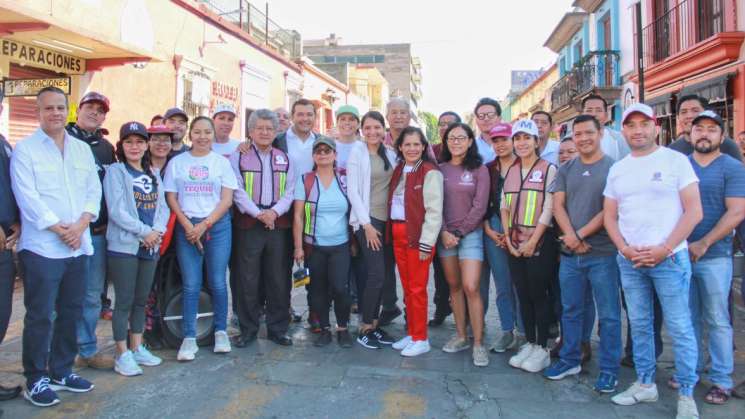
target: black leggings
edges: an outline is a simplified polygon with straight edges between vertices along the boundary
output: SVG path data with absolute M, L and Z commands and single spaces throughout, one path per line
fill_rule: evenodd
M 318 315 L 321 328 L 330 328 L 329 312 L 330 298 L 333 298 L 336 321 L 339 327 L 346 328 L 350 319 L 351 298 L 349 292 L 349 283 L 348 279 L 351 256 L 349 242 L 336 246 L 313 246 L 307 265 L 310 271 L 310 301 L 312 310 Z
M 556 273 L 558 247 L 553 232 L 545 231 L 542 245 L 538 249 L 539 254 L 531 257 L 515 257 L 510 254 L 509 261 L 510 272 L 516 289 L 520 307 L 520 312 L 525 328 L 526 338 L 529 343 L 537 344 L 543 347 L 547 346 L 549 329 L 553 316 L 548 295 L 551 280 Z
M 381 241 L 382 247 L 379 251 L 375 251 L 368 247 L 364 230 L 361 226 L 355 233 L 360 250 L 362 268 L 356 278 L 358 300 L 361 306 L 362 322 L 369 325 L 378 319 L 380 310 L 382 290 L 387 271 L 395 262 L 393 256 L 393 250 L 391 244 L 386 244 L 381 235 Z M 371 225 L 382 234 L 384 234 L 386 226 L 384 222 L 371 217 Z

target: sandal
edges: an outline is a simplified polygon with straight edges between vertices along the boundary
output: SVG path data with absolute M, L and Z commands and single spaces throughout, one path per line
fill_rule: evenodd
M 680 384 L 675 378 L 676 377 L 671 377 L 668 381 L 667 383 L 668 387 L 674 390 L 676 390 L 680 389 L 681 385 Z
M 705 396 L 705 402 L 711 404 L 718 405 L 722 405 L 726 403 L 731 396 L 731 392 L 716 386 L 712 386 Z

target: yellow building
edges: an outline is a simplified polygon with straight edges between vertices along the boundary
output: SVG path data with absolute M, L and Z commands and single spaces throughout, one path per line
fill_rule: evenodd
M 349 89 L 357 95 L 367 99 L 369 103 L 369 109 L 378 111 L 385 114 L 385 110 L 386 103 L 390 95 L 389 90 L 389 84 L 380 71 L 372 65 L 366 64 L 359 64 L 349 67 Z
M 256 11 L 241 10 L 223 14 L 214 0 L 175 0 L 165 1 L 135 0 L 24 0 L 0 0 L 0 77 L 12 79 L 47 79 L 43 81 L 5 83 L 17 94 L 31 94 L 43 83 L 60 85 L 69 91 L 71 104 L 75 104 L 88 90 L 100 91 L 110 99 L 111 107 L 105 126 L 114 134 L 125 121 L 136 120 L 148 124 L 152 116 L 163 113 L 168 107 L 181 106 L 190 116 L 209 115 L 219 102 L 232 103 L 238 111 L 240 120 L 233 133 L 234 138 L 245 138 L 245 121 L 252 110 L 262 107 L 288 107 L 296 98 L 305 97 L 315 101 L 324 117 L 320 125 L 324 127 L 332 109 L 347 100 L 349 89 L 316 69 L 305 66 L 294 54 L 300 50 L 293 45 L 295 39 L 299 46 L 299 34 L 269 26 L 270 41 L 255 29 L 265 25 L 245 22 L 250 17 L 256 20 Z M 33 97 L 15 96 L 4 100 L 5 111 L 0 122 L 0 129 L 12 142 L 21 139 L 36 127 Z M 306 92 L 305 85 L 315 86 Z M 286 38 L 278 39 L 279 32 Z
M 524 90 L 510 105 L 511 117 L 514 122 L 519 119 L 528 118 L 534 112 L 540 110 L 550 111 L 550 88 L 559 79 L 558 67 L 554 64 Z

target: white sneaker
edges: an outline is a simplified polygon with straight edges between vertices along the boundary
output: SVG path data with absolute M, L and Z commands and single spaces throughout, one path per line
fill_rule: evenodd
M 196 338 L 184 338 L 181 345 L 177 355 L 177 361 L 191 361 L 195 359 L 195 355 L 199 349 L 196 343 Z
M 137 350 L 137 351 L 133 353 L 134 359 L 138 365 L 148 366 L 148 367 L 161 365 L 162 359 L 152 354 L 144 345 L 140 345 Z
M 677 412 L 676 419 L 697 419 L 700 417 L 697 408 L 695 401 L 692 397 L 683 396 L 679 396 L 678 401 L 677 408 Z
M 410 344 L 412 343 L 412 337 L 407 335 L 403 338 L 397 341 L 392 345 L 393 349 L 400 351 L 404 349 Z
M 631 406 L 643 402 L 654 402 L 658 400 L 658 393 L 656 383 L 648 387 L 644 387 L 637 381 L 632 384 L 628 389 L 623 392 L 616 395 L 611 398 L 612 402 L 618 405 Z
M 419 341 L 414 341 L 409 345 L 401 351 L 401 355 L 407 357 L 413 357 L 429 352 L 431 348 L 428 340 L 423 340 Z
M 139 366 L 135 360 L 133 354 L 130 350 L 128 350 L 117 357 L 115 361 L 114 370 L 118 373 L 124 376 L 133 376 L 140 375 L 144 372 Z
M 523 363 L 531 354 L 534 349 L 534 345 L 531 343 L 526 343 L 521 346 L 517 354 L 512 356 L 509 360 L 509 365 L 515 368 L 520 368 Z
M 546 368 L 550 366 L 550 352 L 548 348 L 544 348 L 534 344 L 533 350 L 528 358 L 524 360 L 520 367 L 522 369 L 528 372 L 535 373 L 541 371 Z
M 215 335 L 215 342 L 213 352 L 216 353 L 227 353 L 231 352 L 231 346 L 230 341 L 226 332 L 224 331 L 216 331 L 214 337 Z

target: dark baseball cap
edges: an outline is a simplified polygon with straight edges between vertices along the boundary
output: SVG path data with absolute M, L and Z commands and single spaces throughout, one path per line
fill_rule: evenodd
M 131 121 L 123 124 L 120 129 L 120 140 L 124 139 L 131 135 L 136 135 L 140 136 L 146 140 L 148 140 L 149 136 L 147 128 L 144 124 L 136 121 Z
M 164 119 L 168 119 L 174 116 L 178 115 L 183 116 L 188 122 L 189 118 L 188 115 L 181 108 L 175 107 L 167 110 L 164 116 Z
M 714 121 L 723 131 L 724 124 L 723 120 L 720 115 L 713 111 L 709 110 L 705 110 L 693 119 L 692 125 L 696 125 L 699 122 L 704 119 L 708 119 Z
M 104 108 L 104 112 L 108 113 L 110 108 L 110 104 L 109 100 L 106 96 L 94 91 L 92 91 L 85 94 L 80 101 L 79 107 L 87 103 L 97 102 L 101 104 Z
M 315 150 L 318 146 L 322 145 L 326 145 L 332 149 L 334 151 L 336 151 L 336 145 L 335 140 L 329 137 L 319 135 L 314 142 L 313 146 L 313 150 Z

